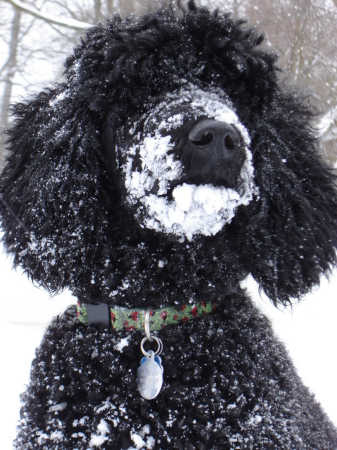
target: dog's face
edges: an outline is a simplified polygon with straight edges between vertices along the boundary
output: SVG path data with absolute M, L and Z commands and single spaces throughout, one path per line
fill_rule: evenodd
M 249 203 L 257 192 L 254 180 L 254 172 L 248 132 L 240 122 L 229 100 L 218 90 L 203 90 L 187 83 L 179 90 L 168 94 L 141 117 L 128 123 L 117 141 L 117 165 L 122 173 L 123 195 L 124 204 L 132 213 L 141 227 L 178 236 L 182 242 L 186 238 L 191 241 L 197 235 L 211 236 L 219 232 L 233 218 L 238 207 Z
M 0 210 L 5 246 L 14 256 L 14 263 L 23 267 L 34 281 L 54 292 L 66 287 L 85 299 L 106 299 L 119 289 L 121 303 L 126 289 L 132 302 L 149 304 L 149 291 L 157 294 L 152 303 L 164 305 L 178 298 L 217 298 L 225 292 L 235 291 L 239 280 L 251 273 L 274 303 L 287 303 L 310 290 L 336 263 L 337 233 L 337 200 L 334 177 L 317 155 L 317 140 L 312 127 L 314 118 L 306 100 L 279 84 L 275 53 L 260 47 L 263 36 L 227 15 L 201 8 L 185 12 L 178 21 L 171 9 L 164 9 L 142 18 L 123 21 L 117 17 L 106 25 L 91 28 L 66 63 L 65 82 L 13 108 L 15 119 L 9 133 L 9 161 L 0 178 Z

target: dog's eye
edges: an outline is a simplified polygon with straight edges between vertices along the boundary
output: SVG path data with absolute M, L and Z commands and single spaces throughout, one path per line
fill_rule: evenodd
M 213 138 L 213 137 L 212 133 L 208 132 L 205 133 L 204 132 L 198 140 L 191 141 L 196 145 L 199 146 L 203 146 L 207 145 L 212 142 Z

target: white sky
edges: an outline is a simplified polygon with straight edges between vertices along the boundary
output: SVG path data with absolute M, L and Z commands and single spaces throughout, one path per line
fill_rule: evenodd
M 21 274 L 11 270 L 11 262 L 3 253 L 0 246 L 0 276 L 1 298 L 0 333 L 0 352 L 2 359 L 0 378 L 0 396 L 3 406 L 0 410 L 0 433 L 2 450 L 12 449 L 12 441 L 15 436 L 15 429 L 19 414 L 20 403 L 19 396 L 28 380 L 31 361 L 34 356 L 34 350 L 39 344 L 45 327 L 52 316 L 62 311 L 76 300 L 67 292 L 50 300 L 47 293 L 35 287 Z M 336 295 L 337 289 L 337 271 L 329 283 L 324 278 L 319 289 L 293 308 L 293 312 L 276 310 L 266 298 L 259 298 L 256 285 L 252 279 L 247 280 L 246 285 L 257 303 L 272 320 L 275 330 L 287 346 L 305 384 L 310 387 L 332 420 L 337 424 L 337 370 L 336 359 L 337 329 L 336 325 L 337 309 Z

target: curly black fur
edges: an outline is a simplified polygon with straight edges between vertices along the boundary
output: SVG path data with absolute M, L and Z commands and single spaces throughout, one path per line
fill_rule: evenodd
M 73 309 L 53 321 L 45 336 L 33 365 L 31 383 L 23 397 L 24 404 L 17 448 L 93 449 L 101 436 L 101 449 L 128 449 L 134 442 L 135 433 L 143 437 L 146 448 L 209 449 L 336 449 L 337 433 L 299 379 L 284 349 L 276 340 L 269 326 L 243 294 L 238 283 L 251 273 L 274 303 L 288 304 L 309 291 L 336 263 L 337 200 L 333 175 L 317 155 L 318 144 L 312 125 L 313 113 L 300 95 L 283 87 L 278 80 L 275 54 L 262 48 L 263 36 L 232 16 L 193 7 L 179 21 L 170 9 L 123 21 L 117 15 L 109 23 L 91 28 L 66 62 L 66 82 L 12 107 L 16 122 L 8 132 L 10 154 L 0 182 L 1 221 L 6 249 L 14 255 L 14 264 L 22 266 L 32 280 L 54 293 L 67 287 L 83 302 L 110 302 L 112 292 L 114 304 L 142 307 L 181 304 L 191 299 L 223 302 L 218 314 L 163 331 L 165 380 L 161 395 L 151 403 L 139 398 L 135 385 L 139 351 L 139 335 L 130 333 L 127 347 L 119 353 L 115 343 L 125 335 L 87 328 L 76 322 Z M 246 206 L 240 206 L 232 222 L 212 237 L 197 236 L 190 242 L 140 227 L 124 202 L 119 166 L 111 153 L 132 120 L 138 120 L 161 100 L 188 82 L 201 89 L 220 88 L 233 105 L 240 120 L 250 133 L 255 179 L 259 194 Z M 99 425 L 104 423 L 109 428 L 105 436 Z

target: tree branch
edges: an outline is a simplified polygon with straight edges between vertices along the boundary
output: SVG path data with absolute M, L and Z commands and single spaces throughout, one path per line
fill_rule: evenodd
M 63 19 L 59 19 L 55 16 L 49 14 L 45 14 L 31 7 L 24 4 L 18 0 L 5 0 L 6 2 L 11 4 L 13 7 L 18 9 L 33 16 L 46 22 L 73 29 L 84 29 L 93 25 L 73 19 L 69 19 L 65 18 Z

